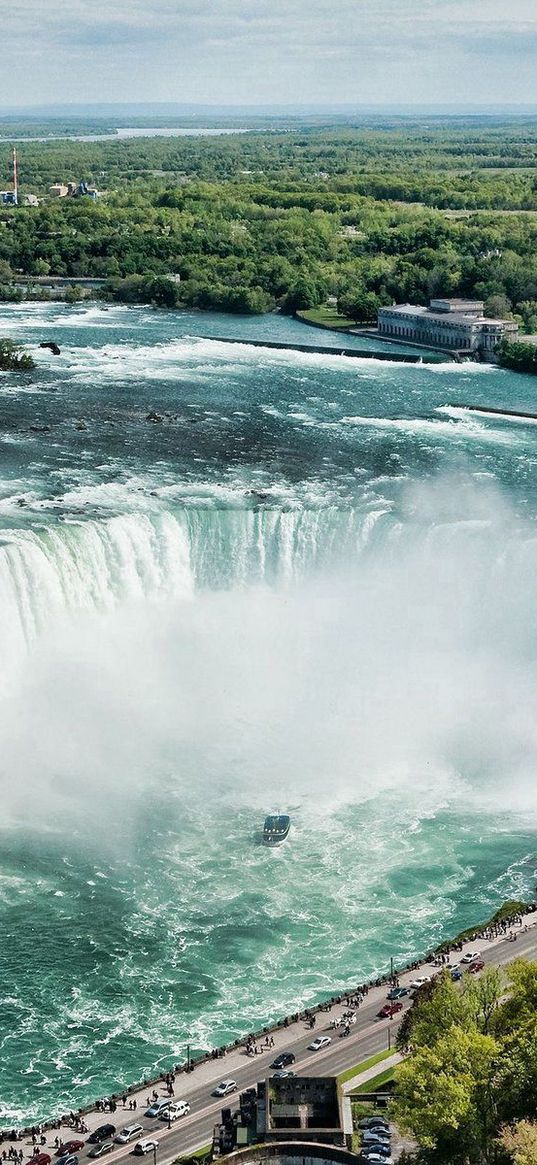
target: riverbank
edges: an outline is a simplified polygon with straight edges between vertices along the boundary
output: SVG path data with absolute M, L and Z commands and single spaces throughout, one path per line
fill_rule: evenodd
M 477 941 L 486 941 L 489 950 L 506 939 L 507 930 L 516 925 L 521 932 L 536 925 L 537 903 L 526 904 L 513 900 L 503 904 L 488 922 L 467 929 L 453 939 L 439 945 L 434 952 L 429 952 L 420 959 L 398 967 L 391 966 L 382 976 L 350 987 L 316 1004 L 280 1019 L 275 1024 L 247 1034 L 227 1045 L 214 1049 L 196 1057 L 189 1054 L 184 1062 L 171 1064 L 168 1070 L 125 1088 L 119 1088 L 107 1098 L 82 1107 L 76 1113 L 47 1121 L 38 1127 L 42 1130 L 55 1130 L 65 1125 L 74 1130 L 81 1121 L 87 1124 L 87 1118 L 94 1116 L 89 1130 L 102 1122 L 102 1112 L 116 1112 L 120 1105 L 125 1109 L 130 1105 L 129 1112 L 146 1107 L 150 1096 L 172 1075 L 174 1079 L 192 1074 L 196 1070 L 196 1078 L 204 1068 L 203 1078 L 212 1079 L 211 1064 L 222 1063 L 215 1076 L 223 1078 L 237 1071 L 245 1056 L 249 1059 L 248 1047 L 254 1047 L 257 1054 L 268 1053 L 271 1060 L 284 1047 L 288 1049 L 303 1031 L 297 1025 L 305 1024 L 307 1029 L 315 1028 L 319 1016 L 331 1013 L 333 1008 L 339 1005 L 357 1007 L 360 998 L 368 1002 L 384 999 L 385 988 L 395 981 L 405 983 L 405 978 L 430 968 L 439 969 L 440 963 L 437 957 L 454 949 L 464 954 L 466 947 L 474 947 Z M 36 1126 L 25 1126 L 16 1133 L 16 1139 L 31 1135 Z M 343 1042 L 351 1050 L 351 1040 Z M 330 1031 L 335 1023 L 331 1020 L 329 1026 Z

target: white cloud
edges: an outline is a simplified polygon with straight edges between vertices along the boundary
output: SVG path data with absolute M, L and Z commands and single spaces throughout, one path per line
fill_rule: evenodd
M 3 0 L 3 65 L 0 96 L 13 103 L 13 89 L 24 90 L 24 100 L 66 100 L 66 70 L 76 69 L 77 100 L 274 101 L 392 101 L 505 100 L 527 102 L 537 99 L 537 83 L 526 59 L 537 40 L 537 5 L 534 0 L 500 0 L 342 0 L 91 0 Z M 32 57 L 31 76 L 24 63 Z

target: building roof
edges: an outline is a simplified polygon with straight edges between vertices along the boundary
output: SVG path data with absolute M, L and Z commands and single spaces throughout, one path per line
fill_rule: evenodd
M 443 325 L 447 323 L 464 325 L 475 324 L 504 325 L 512 321 L 481 316 L 470 315 L 459 312 L 434 312 L 430 308 L 419 305 L 405 304 L 399 304 L 389 307 L 380 308 L 379 313 L 409 315 Z

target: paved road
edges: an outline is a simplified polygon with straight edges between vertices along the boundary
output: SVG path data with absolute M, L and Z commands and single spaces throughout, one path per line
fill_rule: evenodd
M 145 1117 L 147 1090 L 137 1094 L 137 1113 L 121 1107 L 112 1116 L 92 1112 L 86 1119 L 91 1130 L 108 1121 L 114 1123 L 118 1129 L 135 1122 L 144 1125 L 144 1136 L 155 1136 L 159 1139 L 158 1165 L 169 1165 L 179 1154 L 187 1154 L 212 1140 L 212 1131 L 222 1107 L 231 1102 L 214 1099 L 210 1093 L 218 1081 L 230 1077 L 237 1081 L 238 1092 L 253 1085 L 269 1073 L 269 1065 L 276 1055 L 284 1049 L 292 1050 L 297 1058 L 293 1070 L 302 1075 L 336 1075 L 393 1044 L 400 1021 L 410 1003 L 407 999 L 403 1010 L 393 1021 L 377 1020 L 376 1014 L 385 1000 L 388 988 L 372 988 L 357 1013 L 357 1021 L 348 1037 L 340 1037 L 337 1030 L 330 1030 L 330 1022 L 345 1010 L 344 1005 L 335 1005 L 330 1012 L 318 1014 L 314 1033 L 301 1021 L 274 1033 L 276 1047 L 249 1058 L 242 1047 L 235 1050 L 222 1059 L 199 1065 L 191 1075 L 181 1074 L 175 1079 L 176 1097 L 188 1099 L 192 1108 L 190 1114 L 178 1121 L 168 1130 L 167 1122 Z M 458 959 L 469 949 L 480 950 L 484 962 L 489 965 L 505 964 L 522 955 L 537 957 L 537 915 L 531 914 L 523 922 L 528 924 L 527 932 L 519 931 L 517 941 L 495 940 L 478 940 L 465 946 L 464 951 L 453 957 Z M 105 1162 L 124 1161 L 132 1153 L 133 1145 L 120 1146 L 104 1158 Z M 331 1045 L 321 1051 L 310 1052 L 308 1046 L 317 1034 L 329 1034 L 332 1039 Z M 401 985 L 406 985 L 417 975 L 434 973 L 432 967 L 425 963 L 420 970 L 400 976 Z M 62 1129 L 63 1140 L 77 1135 Z M 80 1153 L 80 1162 L 87 1160 L 87 1148 Z M 153 1165 L 153 1156 L 148 1156 L 148 1165 Z

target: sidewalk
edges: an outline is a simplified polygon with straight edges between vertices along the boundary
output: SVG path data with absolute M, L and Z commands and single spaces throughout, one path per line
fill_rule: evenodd
M 395 1052 L 391 1056 L 384 1059 L 353 1077 L 344 1083 L 342 1091 L 346 1094 L 354 1089 L 379 1075 L 383 1072 L 394 1067 L 401 1062 L 403 1058 L 400 1053 Z

